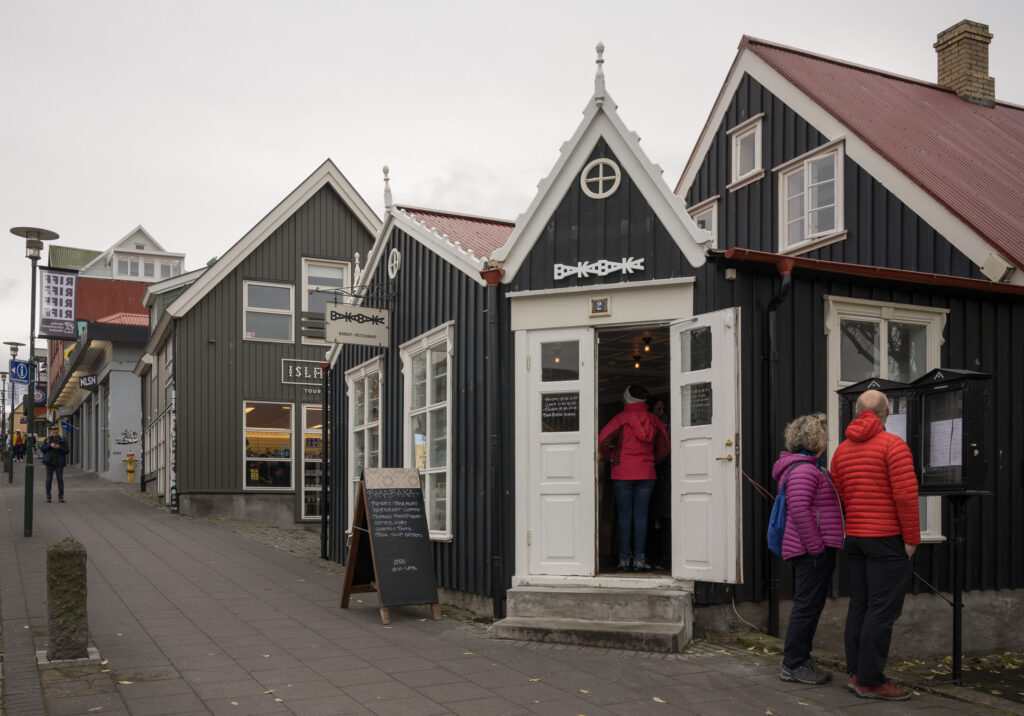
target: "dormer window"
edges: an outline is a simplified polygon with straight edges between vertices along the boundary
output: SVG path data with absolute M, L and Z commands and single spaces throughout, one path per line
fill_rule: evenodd
M 737 189 L 761 178 L 764 173 L 762 161 L 762 121 L 765 115 L 761 113 L 735 126 L 727 132 L 731 139 L 731 182 L 728 187 L 731 191 Z
M 843 141 L 840 139 L 813 150 L 786 163 L 777 168 L 779 187 L 779 251 L 783 253 L 798 253 L 816 248 L 845 237 L 843 202 Z
M 712 247 L 717 247 L 717 212 L 719 196 L 716 195 L 699 203 L 688 209 L 688 213 L 697 225 L 697 227 L 706 233 Z

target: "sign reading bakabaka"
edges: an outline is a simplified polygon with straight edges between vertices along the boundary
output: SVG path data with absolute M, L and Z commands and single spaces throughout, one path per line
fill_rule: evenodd
M 40 337 L 76 340 L 78 336 L 75 312 L 76 273 L 48 268 L 40 269 L 42 288 L 40 299 L 40 316 L 39 333 Z
M 325 338 L 329 342 L 380 347 L 388 347 L 388 338 L 390 318 L 388 310 L 345 304 L 337 304 L 327 303 L 325 313 Z

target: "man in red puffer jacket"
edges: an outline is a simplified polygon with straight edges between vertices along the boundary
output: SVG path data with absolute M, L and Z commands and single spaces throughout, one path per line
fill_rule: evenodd
M 884 393 L 870 389 L 859 396 L 856 407 L 858 415 L 846 429 L 846 439 L 836 449 L 831 462 L 832 475 L 844 509 L 846 529 L 845 549 L 850 564 L 850 599 L 845 631 L 845 646 L 850 689 L 862 697 L 901 701 L 911 696 L 910 690 L 885 677 L 884 671 L 894 624 L 900 615 L 911 576 L 910 560 L 920 540 L 918 490 L 911 452 L 905 441 L 883 428 L 889 413 L 889 403 Z

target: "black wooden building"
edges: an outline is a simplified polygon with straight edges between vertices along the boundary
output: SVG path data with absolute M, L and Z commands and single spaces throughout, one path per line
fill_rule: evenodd
M 974 499 L 969 512 L 968 589 L 1020 589 L 1024 532 L 1015 518 L 1024 503 L 1024 455 L 1016 437 L 1024 428 L 1024 373 L 1016 361 L 1024 325 L 1024 250 L 1009 209 L 993 221 L 972 221 L 967 192 L 927 186 L 916 171 L 953 183 L 965 157 L 928 157 L 942 112 L 919 117 L 922 105 L 940 106 L 961 129 L 973 121 L 992 149 L 1021 147 L 1024 113 L 1013 106 L 969 104 L 949 90 L 746 38 L 674 195 L 606 94 L 601 66 L 584 118 L 526 211 L 513 223 L 391 205 L 363 277 L 367 302 L 392 309 L 388 348 L 339 347 L 331 353 L 330 557 L 343 561 L 351 488 L 361 466 L 417 466 L 422 472 L 440 583 L 448 598 L 497 615 L 515 614 L 519 590 L 648 589 L 685 593 L 696 605 L 766 600 L 771 560 L 763 538 L 769 506 L 753 485 L 768 486 L 784 423 L 806 412 L 828 412 L 832 447 L 840 439 L 836 390 L 871 375 L 908 382 L 935 367 L 965 368 L 993 373 L 996 381 L 995 497 Z M 669 408 L 672 456 L 656 493 L 649 549 L 658 569 L 647 575 L 615 573 L 612 500 L 605 466 L 596 456 L 596 432 L 620 407 L 623 388 L 642 382 Z M 924 547 L 916 557 L 917 573 L 943 590 L 949 588 L 948 509 L 935 497 L 921 499 Z M 1019 178 L 1015 186 L 989 183 L 991 191 L 1021 205 L 1022 154 L 975 157 Z M 872 128 L 902 96 L 910 106 L 895 109 L 903 134 Z M 902 154 L 912 146 L 925 156 L 923 170 Z M 997 539 L 1007 547 L 993 554 L 986 548 Z M 980 182 L 960 169 L 961 181 Z

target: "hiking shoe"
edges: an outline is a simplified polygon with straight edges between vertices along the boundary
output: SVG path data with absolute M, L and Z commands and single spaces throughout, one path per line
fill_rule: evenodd
M 60 503 L 64 503 L 65 501 L 64 497 L 60 495 L 58 499 Z
M 46 502 L 49 503 L 52 501 L 50 496 L 47 496 L 46 498 Z
M 812 685 L 821 685 L 827 683 L 830 679 L 832 675 L 817 668 L 815 664 L 809 660 L 798 667 L 791 669 L 783 664 L 780 670 L 780 680 L 790 682 L 794 682 Z
M 854 683 L 854 691 L 859 697 L 893 701 L 899 701 L 909 699 L 913 693 L 908 687 L 897 685 L 894 680 L 890 679 L 882 685 L 876 686 L 866 686 Z
M 653 570 L 651 564 L 646 561 L 645 557 L 641 555 L 636 558 L 633 565 L 636 571 L 644 571 L 644 572 Z
M 847 689 L 855 693 L 857 688 L 856 681 L 856 675 L 852 674 L 849 678 L 845 685 Z
M 623 572 L 630 571 L 631 567 L 631 558 L 625 557 L 619 560 L 617 567 L 617 571 Z

